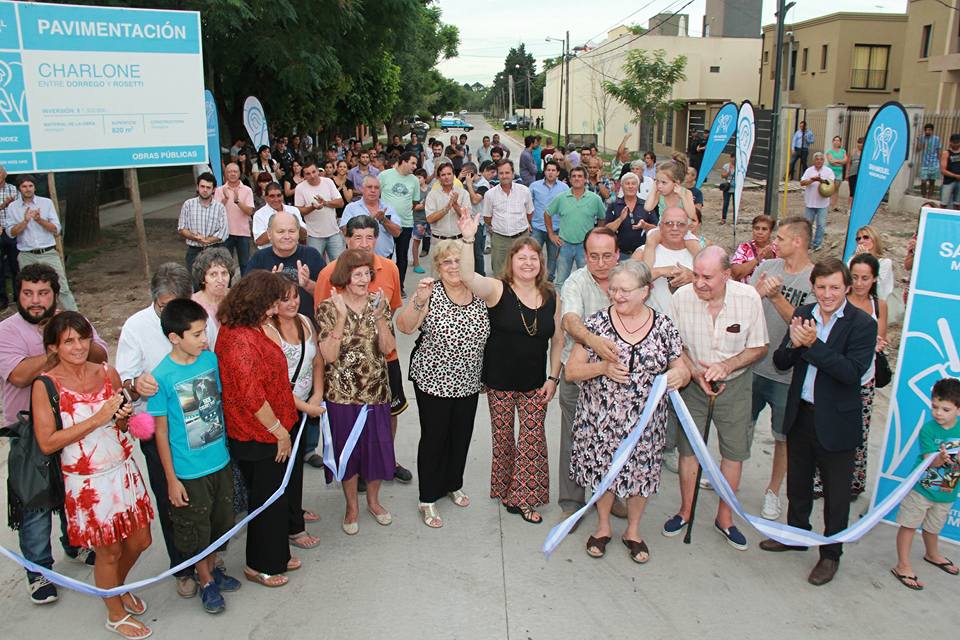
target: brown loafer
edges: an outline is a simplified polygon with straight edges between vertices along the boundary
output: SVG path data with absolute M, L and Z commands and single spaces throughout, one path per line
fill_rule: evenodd
M 838 569 L 839 561 L 827 558 L 821 558 L 810 573 L 808 579 L 809 583 L 816 586 L 821 586 L 831 581 L 834 577 Z
M 805 551 L 809 548 L 805 546 L 791 546 L 772 539 L 765 539 L 759 543 L 759 548 L 764 551 L 773 552 L 798 551 Z

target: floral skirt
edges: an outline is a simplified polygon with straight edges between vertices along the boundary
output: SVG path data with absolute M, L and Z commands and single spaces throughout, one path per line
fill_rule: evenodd
M 134 459 L 129 457 L 113 469 L 90 475 L 64 473 L 65 495 L 65 509 L 68 520 L 67 534 L 71 545 L 90 548 L 104 547 L 124 540 L 137 530 L 149 525 L 154 516 L 154 510 L 138 467 Z

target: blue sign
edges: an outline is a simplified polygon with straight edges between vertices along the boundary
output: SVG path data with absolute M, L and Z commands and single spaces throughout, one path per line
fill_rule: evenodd
M 712 168 L 721 154 L 727 143 L 736 131 L 738 116 L 738 108 L 735 103 L 729 102 L 723 105 L 716 115 L 711 126 L 701 165 L 700 173 L 695 187 L 700 188 Z
M 204 94 L 205 98 L 205 111 L 207 138 L 207 146 L 209 158 L 209 163 L 218 185 L 223 185 L 223 170 L 221 158 L 221 151 L 217 108 L 213 95 L 209 90 L 205 90 Z
M 919 463 L 918 435 L 922 425 L 932 419 L 930 393 L 934 383 L 943 377 L 960 377 L 960 356 L 956 339 L 960 336 L 960 211 L 925 208 L 921 214 L 911 287 L 894 381 L 884 443 L 882 464 L 873 496 L 873 505 L 879 504 Z M 960 543 L 960 511 L 955 503 L 942 534 L 944 538 Z M 893 523 L 895 511 L 885 518 Z
M 909 130 L 907 113 L 900 103 L 891 101 L 884 104 L 875 114 L 868 127 L 861 156 L 853 207 L 850 214 L 849 224 L 844 248 L 843 261 L 847 262 L 853 255 L 856 249 L 855 237 L 857 230 L 869 224 L 889 187 L 906 159 L 909 147 Z
M 200 13 L 0 1 L 0 163 L 11 173 L 84 170 L 206 163 Z

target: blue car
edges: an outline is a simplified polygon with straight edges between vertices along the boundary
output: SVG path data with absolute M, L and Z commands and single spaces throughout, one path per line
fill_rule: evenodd
M 452 129 L 462 129 L 467 132 L 472 131 L 474 126 L 466 122 L 462 118 L 456 117 L 445 117 L 440 120 L 440 129 L 445 133 Z

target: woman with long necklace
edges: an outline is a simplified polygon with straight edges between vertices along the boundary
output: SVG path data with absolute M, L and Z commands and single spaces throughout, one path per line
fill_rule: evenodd
M 503 271 L 499 278 L 483 277 L 474 273 L 473 245 L 479 219 L 465 210 L 458 223 L 462 236 L 460 259 L 460 277 L 471 291 L 487 305 L 490 321 L 490 334 L 485 349 L 482 381 L 486 386 L 492 426 L 493 452 L 491 479 L 491 498 L 499 498 L 508 512 L 519 515 L 528 523 L 539 524 L 543 518 L 535 508 L 549 501 L 549 473 L 544 425 L 547 405 L 556 392 L 561 365 L 561 355 L 564 339 L 560 321 L 558 296 L 549 282 L 539 243 L 529 237 L 518 239 L 510 249 Z M 514 439 L 514 415 L 519 417 L 519 431 Z M 549 376 L 547 370 L 549 348 Z

